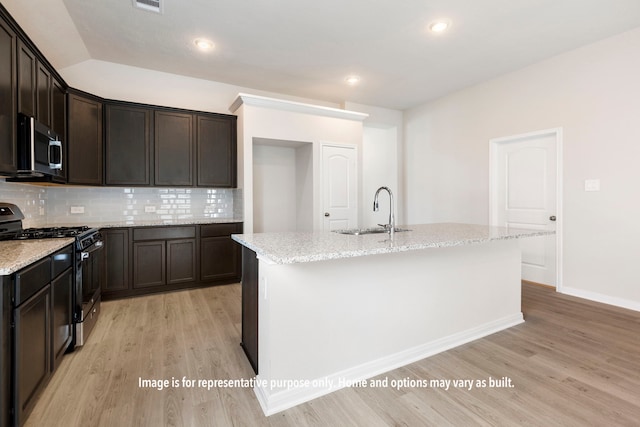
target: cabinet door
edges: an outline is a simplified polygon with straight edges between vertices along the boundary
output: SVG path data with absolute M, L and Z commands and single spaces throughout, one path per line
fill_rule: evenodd
M 165 241 L 146 241 L 144 242 L 135 242 L 133 245 L 133 288 L 143 288 L 161 286 L 166 283 L 166 246 Z
M 196 246 L 195 239 L 187 239 L 183 240 L 171 240 L 167 241 L 167 284 L 175 284 L 196 281 Z
M 75 93 L 69 95 L 68 101 L 69 121 L 68 119 L 67 178 L 69 183 L 76 184 L 101 185 L 103 181 L 103 169 L 102 116 L 102 102 L 94 98 L 83 96 Z
M 51 129 L 51 96 L 52 92 L 51 81 L 51 75 L 48 69 L 37 60 L 36 85 L 37 89 L 36 94 L 36 119 Z
M 237 144 L 236 137 L 236 120 L 235 116 L 223 117 L 199 115 L 197 119 L 197 185 L 207 187 L 236 187 L 236 148 Z
M 31 410 L 35 404 L 39 393 L 46 384 L 51 373 L 50 366 L 50 337 L 51 325 L 50 302 L 50 285 L 47 285 L 14 311 L 14 318 L 15 326 L 13 347 L 14 351 L 13 357 L 14 363 L 13 371 L 15 376 L 13 387 L 15 425 L 22 425 L 26 416 Z
M 36 72 L 37 62 L 35 54 L 19 39 L 17 44 L 18 52 L 18 71 L 17 75 L 18 91 L 18 111 L 29 116 L 37 116 L 36 105 Z
M 72 300 L 73 278 L 73 270 L 70 268 L 53 281 L 51 285 L 52 321 L 52 352 L 51 359 L 52 363 L 51 370 L 54 371 L 60 363 L 62 357 L 70 345 L 72 338 Z
M 201 238 L 200 247 L 201 266 L 200 269 L 200 277 L 202 281 L 209 281 L 236 278 L 240 278 L 240 246 L 236 243 L 228 236 L 221 236 L 217 237 L 207 237 Z
M 66 141 L 66 123 L 67 119 L 66 110 L 66 91 L 61 83 L 52 78 L 51 97 L 51 129 L 64 141 Z
M 121 105 L 114 105 L 106 104 L 105 109 L 105 185 L 131 185 L 146 186 L 151 184 L 150 163 L 151 119 L 151 110 Z
M 194 186 L 194 158 L 193 115 L 167 111 L 156 111 L 154 118 L 154 130 L 155 186 Z
M 16 35 L 4 21 L 0 20 L 0 172 L 9 173 L 14 173 L 17 169 L 16 136 L 17 117 L 16 112 Z
M 103 255 L 104 259 L 103 268 L 102 286 L 103 295 L 107 295 L 116 291 L 129 290 L 129 229 L 105 229 L 101 231 L 104 242 Z

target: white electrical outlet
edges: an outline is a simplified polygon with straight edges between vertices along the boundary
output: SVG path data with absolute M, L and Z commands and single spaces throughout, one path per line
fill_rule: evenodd
M 71 206 L 70 209 L 70 213 L 73 214 L 84 214 L 85 212 L 85 207 L 83 206 Z
M 600 180 L 598 179 L 586 179 L 584 182 L 584 191 L 592 192 L 595 191 L 600 191 Z
M 155 206 L 147 205 L 149 206 L 145 206 L 144 209 L 145 213 L 152 213 L 156 212 L 156 208 Z

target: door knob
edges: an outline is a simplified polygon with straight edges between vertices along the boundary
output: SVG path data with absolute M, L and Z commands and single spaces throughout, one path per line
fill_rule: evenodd
M 556 221 L 556 216 L 554 215 L 552 216 L 551 217 L 550 215 L 549 220 L 554 221 Z
M 330 217 L 330 213 L 329 212 L 325 212 L 324 215 L 326 217 Z

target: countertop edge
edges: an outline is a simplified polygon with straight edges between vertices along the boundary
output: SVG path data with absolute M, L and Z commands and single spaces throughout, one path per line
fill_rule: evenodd
M 355 250 L 344 250 L 330 251 L 305 255 L 283 256 L 279 256 L 271 252 L 267 249 L 242 238 L 242 234 L 235 234 L 231 236 L 233 240 L 253 251 L 256 252 L 257 256 L 273 264 L 283 265 L 332 260 L 374 255 L 406 252 L 410 251 L 428 249 L 460 246 L 481 244 L 493 241 L 518 239 L 523 238 L 536 237 L 555 234 L 555 231 L 539 230 L 522 230 L 509 235 L 504 235 L 434 242 L 409 244 L 392 247 L 379 247 Z M 344 236 L 347 238 L 358 238 L 361 236 Z
M 4 241 L 0 243 L 12 242 L 16 244 L 30 242 L 26 244 L 33 246 L 32 251 L 28 256 L 23 256 L 19 259 L 11 263 L 6 266 L 0 267 L 0 276 L 8 276 L 33 263 L 73 243 L 75 239 L 73 238 L 55 238 L 53 239 L 48 239 L 24 241 Z

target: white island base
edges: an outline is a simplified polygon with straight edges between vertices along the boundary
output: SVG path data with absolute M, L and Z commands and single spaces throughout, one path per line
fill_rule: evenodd
M 521 254 L 517 238 L 457 246 L 441 247 L 322 261 L 285 264 L 276 264 L 259 256 L 258 350 L 259 380 L 254 390 L 265 414 L 270 415 L 344 387 L 345 383 L 369 378 L 523 322 L 521 310 Z M 287 388 L 279 387 L 283 380 L 289 380 Z

